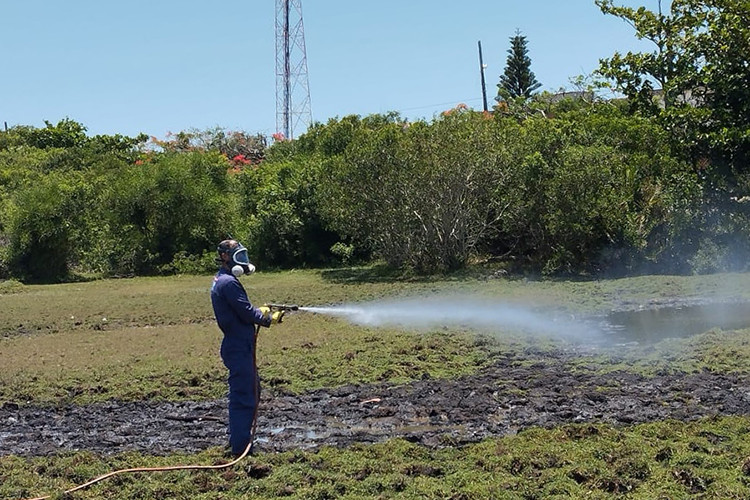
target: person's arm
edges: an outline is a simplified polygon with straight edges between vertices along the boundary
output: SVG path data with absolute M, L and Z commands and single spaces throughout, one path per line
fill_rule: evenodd
M 252 305 L 243 287 L 236 281 L 229 281 L 224 289 L 225 295 L 232 308 L 239 317 L 243 323 L 252 324 L 258 324 L 262 326 L 270 326 L 270 317 L 266 318 L 260 310 Z

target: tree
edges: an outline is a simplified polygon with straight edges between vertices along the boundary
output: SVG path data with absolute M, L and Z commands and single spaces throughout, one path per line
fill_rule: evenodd
M 659 0 L 657 13 L 642 7 L 636 9 L 614 5 L 612 0 L 596 0 L 596 4 L 603 12 L 623 19 L 633 27 L 637 37 L 654 43 L 656 50 L 651 53 L 616 53 L 610 58 L 601 61 L 599 72 L 630 100 L 632 111 L 658 116 L 671 132 L 676 143 L 703 170 L 708 162 L 712 168 L 707 177 L 719 180 L 732 190 L 750 174 L 750 96 L 748 55 L 750 51 L 750 3 L 746 0 L 672 0 L 669 13 L 664 13 Z M 662 90 L 663 97 L 660 107 L 654 97 L 655 86 Z
M 507 59 L 504 74 L 500 76 L 500 82 L 498 85 L 498 96 L 497 100 L 506 100 L 508 97 L 513 98 L 522 97 L 529 98 L 541 85 L 537 80 L 530 68 L 531 64 L 531 60 L 528 54 L 527 42 L 526 37 L 521 35 L 518 30 L 515 35 L 511 39 L 511 48 L 507 51 L 509 55 Z
M 97 180 L 98 198 L 95 205 L 101 216 L 97 225 L 102 234 L 95 243 L 103 271 L 118 275 L 147 274 L 163 271 L 170 272 L 173 260 L 181 254 L 196 256 L 210 248 L 227 232 L 233 232 L 237 209 L 229 188 L 230 176 L 228 169 L 230 162 L 218 152 L 197 152 L 167 153 L 152 161 L 113 170 Z
M 406 268 L 424 273 L 462 268 L 476 252 L 481 242 L 494 232 L 496 224 L 509 205 L 504 188 L 515 161 L 505 148 L 514 143 L 502 129 L 494 127 L 491 116 L 474 112 L 460 106 L 430 124 L 419 121 L 408 125 L 380 120 L 364 120 L 375 127 L 360 126 L 354 130 L 346 147 L 341 154 L 327 161 L 322 171 L 318 192 L 321 214 L 330 228 L 350 238 L 357 247 L 371 248 L 375 255 L 394 268 Z M 339 133 L 341 123 L 332 123 L 327 126 Z M 508 124 L 518 127 L 514 120 Z

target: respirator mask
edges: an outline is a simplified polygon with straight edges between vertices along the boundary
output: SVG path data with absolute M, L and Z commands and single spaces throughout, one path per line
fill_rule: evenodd
M 244 274 L 252 274 L 255 270 L 255 266 L 250 263 L 247 249 L 241 244 L 239 242 L 237 246 L 226 251 L 230 258 L 228 264 L 233 275 L 236 277 L 242 276 Z

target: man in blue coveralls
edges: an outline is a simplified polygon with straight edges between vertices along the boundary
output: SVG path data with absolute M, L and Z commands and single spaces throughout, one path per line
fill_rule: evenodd
M 260 381 L 255 360 L 256 338 L 256 325 L 268 327 L 273 323 L 281 322 L 283 311 L 272 312 L 266 307 L 254 307 L 249 300 L 244 288 L 237 278 L 243 274 L 251 274 L 255 269 L 249 260 L 246 248 L 236 241 L 230 239 L 221 242 L 217 248 L 221 267 L 215 276 L 211 290 L 211 299 L 217 323 L 223 334 L 223 340 L 221 346 L 221 357 L 229 372 L 228 382 L 229 388 L 228 398 L 230 446 L 233 456 L 240 456 L 248 447 L 253 439 L 252 432 L 260 394 Z

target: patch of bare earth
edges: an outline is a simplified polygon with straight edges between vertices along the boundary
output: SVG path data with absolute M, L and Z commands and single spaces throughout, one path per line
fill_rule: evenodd
M 477 374 L 453 380 L 426 379 L 404 385 L 354 385 L 313 391 L 298 395 L 269 390 L 263 393 L 258 423 L 256 447 L 263 451 L 310 449 L 324 445 L 345 446 L 355 443 L 372 443 L 400 437 L 432 447 L 476 442 L 488 437 L 508 435 L 533 426 L 551 427 L 567 423 L 601 422 L 623 425 L 666 419 L 690 420 L 713 415 L 741 415 L 750 413 L 750 377 L 707 372 L 647 377 L 626 373 L 571 372 L 565 362 L 571 353 L 540 354 L 500 355 L 492 365 Z M 224 400 L 196 402 L 116 402 L 55 408 L 5 404 L 0 408 L 0 454 L 33 456 L 85 449 L 106 454 L 134 450 L 150 454 L 165 454 L 176 451 L 193 452 L 226 444 L 226 404 Z

